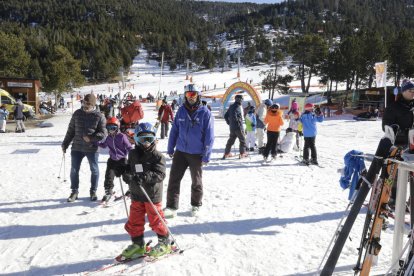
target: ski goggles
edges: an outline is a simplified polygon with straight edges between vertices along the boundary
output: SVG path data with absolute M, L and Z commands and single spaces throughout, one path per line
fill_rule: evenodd
M 198 96 L 198 92 L 196 91 L 186 91 L 185 94 L 186 97 L 189 98 L 196 98 Z
M 145 144 L 147 143 L 152 144 L 155 140 L 156 139 L 155 136 L 151 135 L 147 135 L 143 136 L 134 136 L 134 138 L 135 142 L 141 144 Z
M 116 125 L 108 125 L 107 124 L 106 129 L 111 132 L 118 130 L 118 126 Z

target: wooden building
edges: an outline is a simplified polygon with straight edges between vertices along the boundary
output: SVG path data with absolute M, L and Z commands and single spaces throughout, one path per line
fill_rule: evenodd
M 39 99 L 38 94 L 41 89 L 41 83 L 39 79 L 22 78 L 0 77 L 0 87 L 10 93 L 16 100 L 21 99 L 23 103 L 31 105 L 35 108 L 36 115 L 39 111 Z

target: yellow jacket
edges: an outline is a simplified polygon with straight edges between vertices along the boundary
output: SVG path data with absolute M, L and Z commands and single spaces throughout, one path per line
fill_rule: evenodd
M 270 110 L 269 109 L 264 120 L 265 125 L 267 125 L 267 129 L 268 131 L 279 132 L 284 124 L 283 117 L 282 119 L 283 111 L 279 110 L 276 111 L 278 112 L 273 112 Z

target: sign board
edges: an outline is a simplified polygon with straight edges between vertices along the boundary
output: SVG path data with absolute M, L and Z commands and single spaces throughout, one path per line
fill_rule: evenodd
M 25 83 L 21 82 L 23 83 L 17 82 L 7 82 L 7 86 L 10 87 L 18 87 L 31 88 L 33 87 L 33 83 L 29 82 L 31 83 Z
M 365 95 L 380 95 L 380 91 L 371 91 L 367 90 L 369 91 L 365 91 Z

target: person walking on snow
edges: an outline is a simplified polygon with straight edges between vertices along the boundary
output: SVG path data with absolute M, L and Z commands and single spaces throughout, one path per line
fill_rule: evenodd
M 61 146 L 64 154 L 71 143 L 72 143 L 71 154 L 71 168 L 70 172 L 71 188 L 72 191 L 67 201 L 72 202 L 78 198 L 79 180 L 79 172 L 82 160 L 86 156 L 88 160 L 91 172 L 90 200 L 96 202 L 97 198 L 96 192 L 99 179 L 99 173 L 98 158 L 99 156 L 97 143 L 106 138 L 107 134 L 105 116 L 96 110 L 96 97 L 92 94 L 87 94 L 83 100 L 82 107 L 74 112 L 71 119 L 64 139 Z
M 280 104 L 274 103 L 269 109 L 265 118 L 264 122 L 267 127 L 267 143 L 263 154 L 265 163 L 268 159 L 269 154 L 270 152 L 272 157 L 271 162 L 276 159 L 277 151 L 277 145 L 280 133 L 281 128 L 284 123 L 282 116 L 284 112 L 280 108 Z
M 128 155 L 128 165 L 123 177 L 124 181 L 129 184 L 131 195 L 130 215 L 125 225 L 125 229 L 131 237 L 132 244 L 127 247 L 121 254 L 120 258 L 123 260 L 131 259 L 146 255 L 157 257 L 170 253 L 172 251 L 168 231 L 161 219 L 165 221 L 165 218 L 162 209 L 163 181 L 166 176 L 166 164 L 164 155 L 156 149 L 156 136 L 154 127 L 149 123 L 140 123 L 135 129 L 134 133 L 135 149 L 131 150 Z M 146 214 L 151 228 L 157 234 L 158 242 L 148 253 L 144 239 L 145 221 Z M 160 218 L 147 198 L 142 189 L 144 189 L 156 209 L 160 215 Z
M 263 104 L 262 102 L 257 109 L 256 120 L 257 122 L 256 127 L 256 131 L 257 145 L 259 149 L 260 150 L 258 151 L 263 150 L 265 129 L 264 119 L 266 116 L 268 108 L 272 105 L 272 101 L 270 99 L 266 99 Z
M 4 105 L 3 104 L 0 108 L 0 133 L 5 133 L 6 131 L 6 126 L 7 120 L 9 113 L 6 109 L 6 106 Z
M 255 108 L 254 106 L 250 106 L 250 109 L 246 115 L 245 119 L 246 129 L 246 133 L 247 139 L 246 143 L 247 145 L 247 149 L 250 151 L 254 151 L 255 143 L 256 122 Z
M 185 85 L 185 102 L 178 110 L 174 119 L 169 137 L 167 153 L 172 158 L 172 162 L 168 186 L 166 207 L 164 211 L 166 217 L 169 218 L 176 216 L 176 211 L 179 207 L 180 187 L 181 181 L 187 168 L 189 167 L 192 181 L 191 188 L 191 197 L 192 215 L 197 217 L 199 209 L 202 205 L 203 190 L 202 177 L 202 166 L 207 164 L 210 160 L 210 157 L 214 141 L 214 119 L 209 109 L 201 104 L 201 90 L 193 84 Z
M 119 131 L 120 124 L 119 120 L 115 117 L 109 117 L 106 122 L 106 128 L 108 131 L 108 135 L 106 139 L 102 141 L 98 142 L 98 146 L 104 148 L 109 148 L 109 157 L 107 161 L 107 166 L 105 174 L 105 179 L 104 184 L 105 194 L 102 199 L 102 201 L 109 201 L 112 196 L 113 192 L 114 184 L 114 180 L 115 176 L 120 177 L 124 172 L 127 164 L 126 160 L 128 153 L 132 148 L 132 146 L 128 139 L 127 135 Z
M 301 147 L 300 144 L 300 136 L 301 134 L 299 130 L 300 119 L 300 115 L 299 111 L 292 112 L 294 113 L 289 114 L 289 124 L 288 128 L 292 129 L 290 130 L 295 133 L 296 141 L 296 148 L 299 152 Z
M 225 159 L 232 156 L 231 152 L 231 148 L 238 137 L 240 143 L 239 148 L 239 153 L 240 153 L 239 157 L 242 158 L 247 157 L 246 148 L 246 143 L 243 124 L 242 104 L 243 100 L 243 96 L 239 94 L 235 96 L 235 101 L 229 108 L 226 112 L 224 116 L 225 121 L 229 125 L 230 129 L 230 133 L 229 138 L 226 145 L 224 154 L 223 159 Z
M 13 111 L 14 117 L 16 124 L 16 128 L 15 132 L 18 133 L 25 132 L 25 126 L 23 122 L 24 116 L 23 111 L 24 107 L 22 101 L 19 99 L 18 99 Z
M 317 129 L 316 122 L 323 122 L 324 117 L 319 107 L 314 109 L 314 105 L 311 103 L 306 103 L 305 106 L 305 111 L 300 118 L 301 124 L 302 122 L 304 141 L 303 157 L 303 161 L 306 165 L 313 164 L 318 165 L 317 154 L 315 143 L 317 133 Z M 309 149 L 311 152 L 311 160 L 309 160 Z
M 168 136 L 169 126 L 170 122 L 172 122 L 174 118 L 173 112 L 171 106 L 168 104 L 166 99 L 164 99 L 163 98 L 161 107 L 159 108 L 158 115 L 158 120 L 160 121 L 161 129 L 161 139 L 163 139 Z

